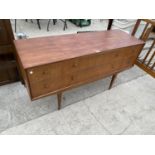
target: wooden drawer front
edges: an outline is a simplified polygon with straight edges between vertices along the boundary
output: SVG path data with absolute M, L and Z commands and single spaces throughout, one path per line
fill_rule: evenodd
M 103 54 L 99 54 L 88 56 L 83 57 L 70 60 L 56 63 L 42 66 L 33 68 L 34 69 L 28 69 L 27 72 L 30 84 L 32 97 L 33 98 L 48 94 L 48 93 L 58 91 L 56 90 L 64 89 L 68 87 L 73 86 L 87 82 L 92 80 L 98 79 L 102 77 L 107 76 L 116 72 L 132 66 L 136 58 L 137 54 L 137 52 L 133 52 L 131 48 L 121 49 L 115 51 L 109 52 Z
M 30 81 L 33 82 L 37 82 L 49 79 L 53 80 L 59 78 L 61 76 L 62 68 L 62 64 L 60 63 L 53 63 L 55 64 L 51 64 L 42 66 L 35 67 L 27 70 L 27 74 Z
M 124 60 L 123 61 L 127 59 L 128 62 L 128 60 L 130 61 L 129 57 L 133 57 L 135 60 L 138 53 L 138 48 L 136 47 L 134 48 L 134 52 L 132 47 L 126 47 L 128 48 L 119 49 L 108 52 L 103 54 L 104 53 L 98 53 L 91 55 L 78 58 L 63 62 L 63 72 L 69 71 L 70 73 L 75 72 L 76 72 L 90 68 L 97 66 L 106 65 L 110 63 L 114 64 L 114 61 Z M 131 63 L 133 63 L 132 61 Z
M 45 95 L 51 92 L 53 92 L 61 88 L 61 82 L 55 80 L 53 81 L 42 81 L 38 82 L 34 83 L 36 82 L 30 84 L 31 86 L 31 92 L 32 98 L 34 98 L 38 97 L 42 95 Z
M 116 56 L 115 53 L 108 54 L 103 56 L 100 56 L 101 59 L 99 60 L 102 60 L 102 63 L 98 65 L 93 65 L 95 66 L 82 70 L 80 70 L 74 74 L 72 79 L 74 79 L 72 83 L 74 84 L 79 83 L 80 83 L 93 80 L 106 76 L 111 75 L 116 72 L 120 72 L 118 71 L 128 68 L 132 66 L 134 62 L 136 57 L 135 56 L 137 55 L 133 55 L 127 51 L 125 52 L 123 52 L 122 55 Z M 126 57 L 124 57 L 124 53 L 126 54 Z M 111 58 L 116 57 L 113 59 Z
M 75 83 L 74 78 L 74 74 L 68 74 L 63 73 L 61 69 L 56 72 L 56 70 L 54 75 L 53 73 L 53 77 L 51 73 L 51 78 L 44 79 L 39 81 L 33 81 L 29 80 L 31 92 L 32 98 L 34 98 L 38 97 L 42 95 L 49 94 L 47 93 L 58 91 L 56 90 L 62 89 L 69 86 L 74 84 Z
M 27 70 L 27 73 L 30 81 L 37 82 L 39 82 L 45 80 L 60 79 L 60 77 L 65 75 L 71 74 L 80 70 L 81 70 L 92 67 L 96 64 L 93 63 L 96 58 L 94 60 L 94 56 L 88 56 L 83 58 L 84 57 L 69 60 L 55 63 L 42 66 L 32 68 Z
M 125 49 L 121 49 L 113 51 L 109 53 L 93 55 L 94 56 L 90 56 L 83 58 L 82 62 L 84 63 L 80 63 L 81 62 L 79 58 L 79 62 L 78 65 L 75 67 L 78 69 L 70 69 L 70 71 L 67 76 L 67 71 L 65 76 L 69 78 L 66 78 L 65 85 L 67 87 L 70 85 L 74 85 L 87 82 L 93 80 L 98 79 L 105 76 L 111 75 L 116 72 L 118 72 L 125 69 L 130 67 L 133 65 L 138 53 L 138 50 L 133 51 L 131 48 L 127 48 Z M 85 59 L 85 61 L 84 62 L 83 60 Z
M 42 95 L 46 94 L 52 91 L 54 91 L 60 88 L 62 79 L 61 81 L 60 77 L 61 79 L 62 77 L 62 66 L 58 63 L 54 63 L 56 64 L 52 64 L 43 66 L 41 66 L 30 69 L 27 70 L 27 73 L 30 85 L 31 90 L 31 94 L 33 98 Z

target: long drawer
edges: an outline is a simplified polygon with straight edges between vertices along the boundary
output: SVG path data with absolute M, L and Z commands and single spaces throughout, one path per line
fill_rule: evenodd
M 109 75 L 124 69 L 127 68 L 131 67 L 133 65 L 136 58 L 139 50 L 135 48 L 133 52 L 132 48 L 127 48 L 119 49 L 109 52 L 102 54 L 103 53 L 98 53 L 91 55 L 63 61 L 55 63 L 37 67 L 31 68 L 27 70 L 27 74 L 31 91 L 30 90 L 32 99 L 38 98 L 40 96 L 44 96 L 47 94 L 58 91 L 63 89 L 81 84 L 83 84 L 90 81 L 96 80 L 107 75 Z

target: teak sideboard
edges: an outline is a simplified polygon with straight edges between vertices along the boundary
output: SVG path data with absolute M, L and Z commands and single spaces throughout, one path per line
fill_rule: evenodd
M 144 45 L 144 42 L 120 30 L 109 30 L 111 31 L 88 32 L 86 33 L 72 34 L 60 36 L 55 36 L 35 38 L 29 39 L 19 40 L 15 40 L 14 43 L 16 51 L 18 61 L 20 65 L 20 70 L 22 74 L 26 87 L 27 85 L 28 90 L 31 100 L 39 99 L 39 98 L 53 94 L 57 94 L 58 102 L 58 110 L 61 106 L 61 98 L 62 92 L 68 89 L 100 79 L 109 76 L 113 75 L 109 88 L 111 88 L 115 78 L 118 73 L 129 68 L 133 66 L 140 52 Z

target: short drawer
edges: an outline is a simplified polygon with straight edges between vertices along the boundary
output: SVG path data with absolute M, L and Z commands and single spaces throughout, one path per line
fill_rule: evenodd
M 77 77 L 76 74 L 69 74 L 71 75 L 67 74 L 69 75 L 63 75 L 56 78 L 52 77 L 51 79 L 39 81 L 29 81 L 32 97 L 33 98 L 35 98 L 52 92 L 55 92 L 61 89 L 64 89 L 75 84 L 77 82 L 75 81 Z
M 30 83 L 32 98 L 36 98 L 36 97 L 44 95 L 57 90 L 61 88 L 61 83 L 58 81 L 40 81 L 38 82 L 30 82 Z
M 62 69 L 62 65 L 59 63 L 53 63 L 55 64 L 51 64 L 40 66 L 39 66 L 32 68 L 27 69 L 27 75 L 29 79 L 29 81 L 36 82 L 49 79 L 56 79 L 60 77 L 61 75 Z

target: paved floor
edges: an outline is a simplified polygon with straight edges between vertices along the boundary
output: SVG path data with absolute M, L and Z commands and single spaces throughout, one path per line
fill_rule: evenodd
M 149 75 L 145 75 L 129 82 L 119 85 L 110 90 L 103 92 L 99 93 L 96 95 L 82 100 L 64 108 L 62 110 L 53 112 L 46 115 L 23 124 L 7 130 L 0 134 L 155 134 L 155 80 L 151 77 Z

